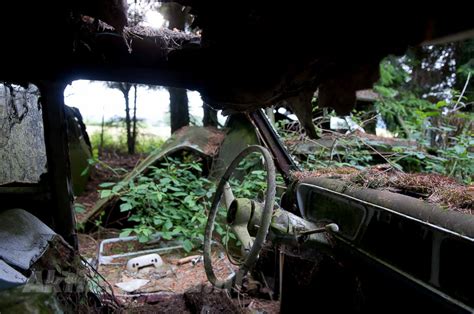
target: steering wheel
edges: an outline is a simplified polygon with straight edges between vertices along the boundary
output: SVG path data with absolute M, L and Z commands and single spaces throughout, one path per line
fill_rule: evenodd
M 275 167 L 272 156 L 266 148 L 256 145 L 252 145 L 243 150 L 232 162 L 226 170 L 219 183 L 212 203 L 205 231 L 204 244 L 204 266 L 208 280 L 216 287 L 229 289 L 236 285 L 240 285 L 244 277 L 253 266 L 257 260 L 263 245 L 270 226 L 275 199 L 276 185 L 275 181 L 276 177 Z M 237 237 L 241 242 L 247 252 L 244 261 L 234 275 L 226 280 L 218 280 L 213 269 L 211 257 L 211 246 L 212 234 L 219 204 L 226 189 L 231 189 L 227 182 L 239 164 L 245 157 L 254 152 L 258 152 L 262 154 L 264 158 L 267 175 L 267 189 L 265 195 L 264 207 L 256 236 L 253 241 L 246 226 L 239 225 L 234 221 L 229 222 L 233 230 L 238 229 Z M 228 220 L 235 202 L 226 201 L 226 205 L 228 212 Z M 227 191 L 227 195 L 232 195 L 231 191 Z M 244 219 L 250 220 L 249 216 Z

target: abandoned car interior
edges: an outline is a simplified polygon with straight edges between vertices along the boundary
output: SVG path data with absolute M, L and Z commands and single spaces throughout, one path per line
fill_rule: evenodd
M 355 106 L 367 106 L 381 97 L 371 89 L 380 78 L 380 62 L 389 55 L 403 56 L 409 48 L 473 39 L 474 19 L 465 13 L 447 14 L 442 6 L 431 5 L 422 9 L 392 5 L 390 14 L 375 5 L 362 5 L 244 1 L 226 5 L 202 0 L 144 1 L 170 15 L 173 9 L 192 17 L 181 25 L 153 28 L 131 21 L 129 8 L 141 1 L 106 0 L 71 0 L 55 2 L 11 3 L 1 24 L 3 61 L 0 74 L 0 312 L 64 312 L 271 313 L 303 311 L 345 313 L 399 312 L 474 313 L 474 229 L 472 172 L 463 183 L 439 175 L 413 174 L 399 169 L 371 145 L 369 152 L 384 163 L 362 169 L 341 164 L 333 169 L 303 167 L 298 155 L 314 161 L 322 146 L 334 156 L 350 152 L 337 153 L 337 139 L 328 144 L 314 124 L 313 103 L 340 116 L 348 116 Z M 134 161 L 115 181 L 104 176 L 93 201 L 81 197 L 101 163 L 94 157 L 97 153 L 80 111 L 66 103 L 65 90 L 75 80 L 122 82 L 128 95 L 134 85 L 136 114 L 137 84 L 179 89 L 198 91 L 206 106 L 225 115 L 225 123 L 208 126 L 186 126 L 175 131 L 160 147 Z M 275 126 L 275 115 L 299 127 L 298 139 L 285 140 Z M 400 142 L 417 147 L 416 139 L 391 139 L 383 143 L 390 148 Z M 379 139 L 365 132 L 347 131 L 369 144 Z M 159 215 L 145 213 L 161 204 L 168 204 Z M 81 200 L 90 203 L 85 211 L 76 209 Z M 176 219 L 186 219 L 188 225 L 176 227 Z M 468 138 L 471 147 L 461 153 L 472 156 L 472 138 Z M 427 195 L 426 186 L 436 187 L 438 192 Z M 412 182 L 421 190 L 409 190 L 404 187 Z M 472 76 L 469 72 L 460 100 Z M 334 118 L 330 121 L 341 121 L 351 128 L 348 120 Z M 185 174 L 186 184 L 175 178 Z M 162 227 L 139 229 L 136 225 Z M 461 110 L 473 110 L 472 102 Z M 173 207 L 187 208 L 178 214 Z

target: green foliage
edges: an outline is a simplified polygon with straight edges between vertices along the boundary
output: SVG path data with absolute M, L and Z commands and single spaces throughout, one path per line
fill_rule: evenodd
M 101 132 L 101 127 L 94 125 L 95 128 L 99 127 L 100 128 L 90 134 L 90 138 L 93 150 L 93 155 L 97 157 L 99 152 L 99 148 L 102 143 L 102 151 L 124 154 L 127 154 L 127 141 L 126 130 L 123 119 L 111 119 L 105 123 L 103 135 Z M 152 134 L 147 134 L 141 131 L 145 129 L 145 125 L 139 121 L 137 125 L 138 132 L 136 142 L 135 153 L 149 153 L 156 149 L 160 148 L 164 141 L 162 138 Z
M 408 120 L 406 124 L 412 138 L 416 140 L 417 146 L 390 146 L 353 134 L 334 134 L 335 142 L 331 147 L 327 147 L 303 136 L 297 131 L 291 131 L 285 123 L 280 123 L 276 126 L 288 147 L 302 168 L 306 170 L 316 170 L 331 167 L 343 167 L 348 166 L 360 169 L 380 163 L 389 164 L 393 167 L 408 172 L 433 172 L 453 177 L 468 184 L 473 182 L 474 166 L 474 154 L 473 125 L 474 117 L 472 113 L 460 112 L 444 113 L 452 111 L 456 104 L 446 101 L 441 101 L 435 104 L 414 98 L 411 114 L 403 114 L 407 109 L 393 98 L 385 104 L 384 110 L 388 111 L 392 110 L 394 115 L 404 115 Z M 390 95 L 399 95 L 397 90 Z M 353 120 L 358 120 L 356 115 L 352 116 Z
M 151 167 L 148 175 L 142 175 L 126 186 L 122 183 L 104 183 L 100 186 L 104 188 L 100 192 L 102 198 L 111 195 L 119 195 L 122 202 L 119 209 L 123 212 L 130 212 L 129 221 L 135 224 L 133 228 L 124 229 L 120 236 L 126 236 L 132 233 L 136 234 L 140 242 L 147 242 L 153 233 L 160 232 L 164 239 L 175 239 L 183 241 L 184 248 L 188 251 L 192 250 L 198 242 L 202 242 L 205 227 L 207 220 L 207 212 L 210 207 L 210 201 L 215 189 L 214 184 L 202 176 L 202 167 L 199 162 L 189 158 L 182 161 L 169 157 L 160 167 Z M 218 224 L 215 230 L 224 237 L 226 231 Z M 225 216 L 225 212 L 220 211 L 219 216 Z
M 128 221 L 133 223 L 133 227 L 122 230 L 121 236 L 137 235 L 140 242 L 148 242 L 153 234 L 160 232 L 164 239 L 176 239 L 182 241 L 186 251 L 190 251 L 202 242 L 208 213 L 215 190 L 215 183 L 202 176 L 202 166 L 195 156 L 183 156 L 183 159 L 169 158 L 157 167 L 150 167 L 149 173 L 139 176 L 133 181 L 127 184 L 120 182 L 105 182 L 100 184 L 100 197 L 105 198 L 113 195 L 120 196 L 120 212 L 130 212 Z M 262 168 L 261 157 L 254 155 L 242 161 L 237 170 L 236 177 L 229 180 L 235 196 L 261 200 L 266 189 L 266 173 Z M 225 244 L 230 241 L 239 245 L 234 234 L 225 227 L 226 209 L 219 208 L 215 229 L 220 240 Z M 277 176 L 277 184 L 283 186 L 283 177 Z
M 389 57 L 381 62 L 380 67 L 380 79 L 378 83 L 374 85 L 374 90 L 379 94 L 380 98 L 375 104 L 378 112 L 379 112 L 389 128 L 389 130 L 396 134 L 402 134 L 406 137 L 411 138 L 419 131 L 419 127 L 423 124 L 424 118 L 420 113 L 427 111 L 431 111 L 435 109 L 435 105 L 417 95 L 416 91 L 409 87 L 407 83 L 410 79 L 409 69 L 406 63 L 411 63 L 405 59 Z
M 345 167 L 349 166 L 361 169 L 371 164 L 373 159 L 372 155 L 369 149 L 364 145 L 362 141 L 353 137 L 348 138 L 342 138 L 338 139 L 332 148 L 324 148 L 316 155 L 309 154 L 304 156 L 305 158 L 300 160 L 301 165 L 304 169 L 313 170 L 330 167 Z
M 79 203 L 74 203 L 74 209 L 76 213 L 80 214 L 85 212 L 85 206 L 83 204 Z
M 102 151 L 114 152 L 124 154 L 127 152 L 127 146 L 126 137 L 125 133 L 121 132 L 118 133 L 113 131 L 116 128 L 105 127 L 104 132 L 102 136 L 100 130 L 91 134 L 90 138 L 93 151 L 93 156 L 98 156 L 99 148 L 102 142 Z
M 380 87 L 394 86 L 404 84 L 409 78 L 408 72 L 401 67 L 396 58 L 392 57 L 387 57 L 380 65 Z M 397 90 L 391 89 L 386 91 L 385 95 L 386 94 L 393 96 L 397 95 Z
M 149 153 L 161 147 L 165 141 L 163 138 L 152 135 L 148 135 L 139 133 L 137 137 L 136 149 L 136 153 L 145 154 Z
M 93 167 L 99 166 L 103 168 L 108 170 L 113 173 L 114 177 L 118 178 L 127 173 L 127 170 L 123 168 L 114 168 L 110 166 L 106 163 L 98 159 L 98 157 L 92 157 L 87 160 L 88 166 L 81 172 L 81 176 L 83 176 L 88 175 Z
M 391 133 L 398 137 L 404 137 L 416 142 L 417 147 L 385 147 L 383 156 L 377 152 L 368 140 L 354 136 L 336 134 L 337 140 L 335 145 L 331 148 L 322 147 L 313 153 L 308 151 L 297 156 L 305 169 L 316 169 L 332 166 L 353 166 L 361 168 L 381 162 L 388 163 L 397 168 L 410 172 L 434 172 L 453 177 L 466 183 L 472 183 L 474 172 L 474 153 L 472 140 L 474 113 L 465 109 L 472 107 L 473 84 L 474 40 L 461 43 L 459 51 L 451 44 L 440 46 L 424 47 L 414 51 L 410 51 L 402 57 L 389 56 L 380 63 L 380 79 L 373 87 L 380 97 L 375 103 L 376 112 L 381 115 Z M 284 128 L 280 128 L 288 142 L 311 142 L 307 139 L 303 139 L 300 133 L 292 134 Z M 317 119 L 325 120 L 325 115 Z M 353 114 L 352 119 L 358 120 Z
M 381 62 L 380 68 L 381 78 L 374 88 L 380 94 L 380 100 L 376 102 L 377 109 L 384 119 L 392 132 L 403 135 L 419 142 L 419 151 L 415 153 L 402 149 L 398 151 L 398 160 L 405 170 L 411 171 L 434 172 L 454 177 L 466 183 L 472 182 L 474 171 L 474 155 L 472 149 L 473 113 L 460 111 L 464 104 L 461 100 L 468 101 L 459 92 L 453 89 L 449 91 L 450 97 L 436 101 L 436 97 L 427 97 L 430 90 L 424 90 L 412 82 L 413 78 L 410 74 L 413 69 L 412 65 L 422 61 L 408 55 L 402 58 L 390 57 Z M 459 75 L 458 79 L 468 79 L 472 60 L 460 66 L 457 71 Z M 426 68 L 435 66 L 427 63 Z
M 461 135 L 450 138 L 453 142 L 452 144 L 437 150 L 437 156 L 430 156 L 423 161 L 424 170 L 430 172 L 436 172 L 456 178 L 465 183 L 470 185 L 473 181 L 474 169 L 474 154 L 472 150 L 474 146 L 473 133 L 468 134 L 467 132 L 463 132 Z
M 241 161 L 229 183 L 231 185 L 233 193 L 235 197 L 247 198 L 260 201 L 264 201 L 264 194 L 267 188 L 267 173 L 263 165 L 262 158 L 260 153 L 252 153 L 243 160 Z M 277 188 L 283 188 L 285 184 L 282 176 L 277 172 L 276 181 Z M 279 189 L 276 196 L 277 202 L 282 193 L 283 192 Z
M 290 123 L 281 121 L 277 125 L 277 129 L 279 134 L 287 145 L 287 147 L 302 169 L 311 171 L 331 167 L 353 167 L 361 169 L 374 163 L 373 156 L 373 151 L 370 147 L 370 144 L 365 142 L 364 140 L 356 136 L 352 135 L 335 134 L 335 141 L 332 147 L 326 147 L 306 137 L 302 137 L 299 131 L 294 131 L 287 127 Z M 317 148 L 316 150 L 310 149 L 306 152 L 305 149 L 298 149 L 297 145 L 293 145 L 294 143 L 299 144 L 303 144 L 307 143 Z

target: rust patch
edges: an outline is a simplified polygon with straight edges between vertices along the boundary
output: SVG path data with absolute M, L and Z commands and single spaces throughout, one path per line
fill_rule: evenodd
M 207 127 L 205 128 L 211 132 L 211 134 L 209 137 L 207 145 L 204 148 L 204 152 L 209 155 L 214 156 L 218 153 L 219 148 L 224 139 L 226 134 L 224 131 L 211 127 Z
M 224 130 L 220 130 L 214 127 L 200 127 L 200 128 L 189 126 L 185 126 L 176 131 L 174 135 L 179 138 L 184 137 L 188 138 L 193 144 L 200 144 L 199 142 L 193 143 L 193 138 L 190 134 L 190 130 L 192 127 L 192 132 L 198 132 L 198 134 L 193 134 L 193 137 L 197 135 L 197 139 L 207 138 L 207 142 L 201 148 L 206 155 L 213 156 L 217 154 L 219 148 L 225 137 L 226 133 Z M 200 137 L 199 132 L 202 133 Z

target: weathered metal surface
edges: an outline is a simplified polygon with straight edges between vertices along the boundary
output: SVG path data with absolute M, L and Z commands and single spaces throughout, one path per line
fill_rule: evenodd
M 46 151 L 44 137 L 44 132 L 41 107 L 38 102 L 39 94 L 38 88 L 30 84 L 26 89 L 20 86 L 0 84 L 0 185 L 12 183 L 38 183 L 41 175 L 47 172 L 46 167 Z M 78 123 L 77 116 L 72 108 L 65 106 L 68 123 L 68 136 L 70 151 L 70 158 L 72 166 L 72 173 L 76 195 L 82 190 L 88 177 L 80 175 L 87 165 L 87 158 L 90 158 L 90 152 Z
M 41 257 L 48 247 L 48 242 L 57 234 L 34 216 L 27 212 L 21 209 L 12 209 L 0 213 L 0 256 L 3 260 L 11 265 L 27 270 L 35 262 Z
M 38 98 L 39 94 L 38 90 L 34 85 L 30 85 L 26 88 L 14 85 L 8 86 L 4 84 L 0 84 L 0 185 L 16 182 L 23 183 L 38 183 L 41 175 L 46 172 L 46 157 L 42 116 L 42 112 L 40 106 L 38 106 Z
M 307 194 L 303 192 L 305 185 L 309 186 L 313 185 L 346 195 L 356 199 L 387 208 L 391 210 L 420 220 L 437 226 L 451 230 L 461 235 L 474 238 L 474 215 L 467 215 L 457 212 L 449 212 L 438 206 L 412 197 L 386 191 L 381 191 L 354 186 L 349 183 L 338 180 L 326 178 L 307 178 L 301 184 L 299 189 L 299 202 L 307 208 L 301 208 L 302 215 L 308 219 L 313 219 L 312 214 L 309 210 L 312 206 L 310 200 L 303 199 Z M 322 208 L 324 204 L 320 202 L 318 205 Z M 327 191 L 329 199 L 331 193 Z M 361 215 L 360 222 L 364 219 Z M 357 204 L 357 201 L 352 202 Z
M 282 174 L 286 182 L 288 183 L 291 181 L 290 176 L 290 172 L 298 170 L 297 165 L 284 147 L 274 129 L 265 116 L 262 110 L 257 110 L 249 114 L 249 118 L 255 126 L 258 131 L 261 138 L 266 145 L 269 149 L 275 158 L 275 163 L 277 168 Z
M 332 247 L 329 232 L 338 232 L 328 226 L 319 228 L 317 224 L 304 219 L 277 206 L 274 211 L 272 219 L 271 230 L 272 231 L 271 238 L 277 243 L 283 243 L 292 245 L 297 249 L 299 248 L 324 249 Z M 260 206 L 256 205 L 255 210 L 256 212 Z M 256 223 L 252 217 L 252 224 Z M 305 252 L 299 255 L 304 256 Z M 314 232 L 316 230 L 319 232 Z
M 0 84 L 0 185 L 15 183 L 39 183 L 41 175 L 47 172 L 46 150 L 45 146 L 43 122 L 42 117 L 43 112 L 38 102 L 39 92 L 36 86 L 30 84 L 27 88 L 15 85 L 8 85 Z M 87 167 L 87 159 L 91 157 L 90 148 L 79 125 L 80 115 L 76 109 L 65 106 L 66 116 L 68 127 L 68 139 L 74 194 L 79 195 L 85 186 L 88 176 L 81 176 L 82 171 Z
M 71 171 L 72 188 L 75 196 L 81 195 L 84 190 L 89 178 L 89 172 L 83 173 L 88 166 L 88 159 L 92 157 L 91 147 L 89 146 L 87 134 L 83 123 L 82 118 L 78 109 L 73 107 L 65 106 L 65 117 L 67 121 L 68 135 L 69 156 Z
M 218 180 L 224 173 L 228 166 L 235 158 L 238 154 L 244 150 L 247 146 L 260 143 L 255 129 L 248 119 L 244 115 L 238 114 L 234 114 L 229 117 L 226 123 L 226 127 L 228 130 L 217 155 L 213 163 L 211 173 L 211 177 Z M 237 171 L 233 174 L 237 177 L 241 177 L 243 175 Z
M 253 240 L 250 235 L 248 229 L 249 222 L 252 215 L 251 200 L 244 198 L 238 198 L 233 201 L 228 209 L 227 221 L 231 227 L 231 229 L 236 236 L 238 240 L 242 243 L 241 247 L 243 255 L 245 256 L 253 245 Z M 259 219 L 259 224 L 261 223 L 261 219 Z
M 408 286 L 415 287 L 415 292 L 430 296 L 435 301 L 462 311 L 472 311 L 474 306 L 474 293 L 471 286 L 474 279 L 474 220 L 474 216 L 444 210 L 438 206 L 410 197 L 394 193 L 355 187 L 341 181 L 327 178 L 306 178 L 297 187 L 298 199 L 303 217 L 314 222 L 336 222 L 340 228 L 340 232 L 334 234 L 337 243 L 338 251 L 348 255 L 351 260 L 363 260 L 364 265 L 373 264 L 394 278 L 404 281 Z

